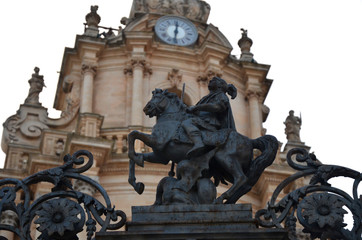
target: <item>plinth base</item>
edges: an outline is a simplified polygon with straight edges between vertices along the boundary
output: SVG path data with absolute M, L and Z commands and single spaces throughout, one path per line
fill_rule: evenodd
M 96 233 L 96 240 L 134 239 L 259 239 L 278 240 L 287 239 L 287 232 L 282 229 L 257 229 L 256 222 L 252 217 L 251 204 L 229 204 L 227 205 L 181 205 L 159 206 L 148 206 L 132 207 L 132 221 L 126 224 L 126 231 L 122 232 L 118 232 Z

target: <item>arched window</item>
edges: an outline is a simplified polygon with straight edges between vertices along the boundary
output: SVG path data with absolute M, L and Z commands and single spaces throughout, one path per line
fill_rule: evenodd
M 175 87 L 167 89 L 169 92 L 176 93 L 179 98 L 181 99 L 182 91 L 178 89 Z M 184 92 L 184 97 L 183 102 L 188 106 L 192 105 L 191 104 L 191 100 L 189 96 L 185 93 Z

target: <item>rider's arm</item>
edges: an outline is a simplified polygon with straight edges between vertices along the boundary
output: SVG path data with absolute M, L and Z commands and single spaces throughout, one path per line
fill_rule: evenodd
M 190 108 L 191 112 L 201 111 L 212 112 L 221 112 L 225 110 L 226 110 L 226 106 L 223 102 L 223 101 L 218 102 L 220 103 L 211 103 L 201 104 L 194 106 Z

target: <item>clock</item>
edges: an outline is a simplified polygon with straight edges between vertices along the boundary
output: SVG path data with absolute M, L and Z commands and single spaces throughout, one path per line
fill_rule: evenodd
M 195 43 L 198 37 L 198 33 L 196 28 L 192 22 L 184 18 L 175 16 L 165 16 L 158 19 L 155 26 L 155 31 L 157 36 L 164 42 L 168 44 L 182 46 L 187 46 L 191 45 Z

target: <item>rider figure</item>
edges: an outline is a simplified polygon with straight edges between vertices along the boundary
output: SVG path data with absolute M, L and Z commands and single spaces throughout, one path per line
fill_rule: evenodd
M 227 84 L 226 81 L 218 77 L 215 77 L 210 80 L 208 87 L 210 93 L 204 97 L 194 106 L 190 107 L 186 110 L 190 113 L 195 113 L 197 116 L 188 119 L 182 122 L 182 126 L 191 140 L 194 144 L 193 148 L 187 153 L 188 158 L 202 155 L 205 150 L 205 145 L 204 145 L 199 127 L 203 127 L 209 130 L 217 131 L 216 130 L 229 128 L 235 130 L 235 126 L 229 99 L 226 94 L 227 93 L 231 96 L 231 100 L 235 98 L 237 94 L 236 88 L 231 84 Z

